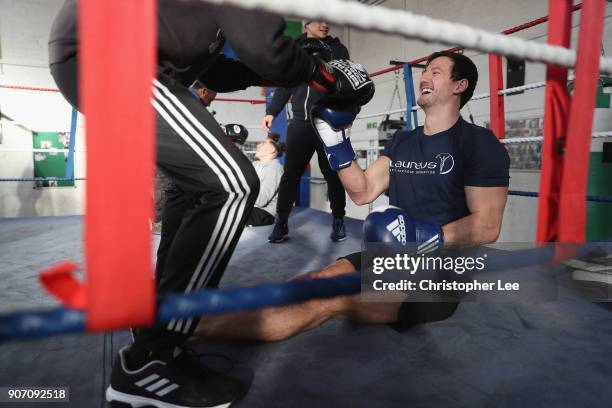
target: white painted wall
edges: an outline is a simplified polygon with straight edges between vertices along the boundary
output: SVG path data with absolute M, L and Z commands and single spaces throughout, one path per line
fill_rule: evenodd
M 0 0 L 0 84 L 40 87 L 55 87 L 47 67 L 47 37 L 52 20 L 63 0 Z M 532 0 L 387 0 L 382 7 L 407 10 L 420 14 L 462 23 L 497 32 L 547 14 L 547 0 Z M 32 148 L 31 130 L 67 131 L 70 120 L 70 108 L 58 94 L 0 89 L 0 106 L 3 113 L 22 124 L 2 124 L 3 137 L 0 148 Z M 84 184 L 79 183 L 76 188 L 64 188 L 33 190 L 30 183 L 0 183 L 0 217 L 70 214 L 83 213 Z M 411 60 L 447 47 L 368 32 L 333 26 L 332 34 L 340 37 L 349 48 L 352 58 L 361 63 L 371 72 L 388 67 L 389 60 Z M 534 234 L 536 200 L 513 197 L 508 204 L 502 239 L 508 241 L 533 240 Z M 250 140 L 261 140 L 265 134 L 258 128 L 264 112 L 264 106 L 216 101 L 212 107 L 220 123 L 240 123 L 249 127 Z M 363 114 L 374 113 L 405 106 L 403 78 L 399 77 L 401 101 L 390 98 L 395 82 L 395 74 L 389 73 L 375 78 L 377 92 L 371 103 L 364 107 Z M 540 90 L 506 99 L 506 118 L 521 118 L 542 116 L 544 93 Z M 13 177 L 32 177 L 31 153 L 0 152 L 0 178 Z M 377 129 L 366 129 L 367 122 L 380 122 L 381 118 L 356 121 L 352 134 L 356 147 L 366 147 L 377 140 Z M 469 50 L 465 53 L 473 58 L 479 68 L 480 77 L 475 94 L 488 92 L 488 56 Z M 537 173 L 512 174 L 512 189 L 535 191 L 537 187 Z M 469 107 L 478 125 L 489 119 L 488 100 L 471 102 Z M 328 210 L 325 185 L 312 185 L 311 206 Z M 544 42 L 547 26 L 543 24 L 516 34 L 521 38 Z M 527 63 L 526 83 L 544 80 L 544 65 Z M 252 88 L 246 91 L 219 95 L 223 97 L 247 99 L 261 99 L 260 88 Z M 605 53 L 612 56 L 612 26 L 607 16 L 603 45 Z M 77 153 L 75 160 L 77 178 L 85 176 L 84 155 Z M 368 208 L 359 208 L 351 204 L 347 208 L 349 216 L 364 218 Z M 86 149 L 81 127 L 76 139 L 77 151 Z M 315 157 L 312 163 L 313 176 L 321 177 Z M 514 226 L 524 222 L 525 228 L 509 230 L 507 226 Z M 574 27 L 579 23 L 579 12 L 574 14 Z M 606 15 L 612 15 L 612 5 L 608 4 Z M 573 29 L 573 47 L 578 29 Z M 415 85 L 420 76 L 415 71 Z
M 48 34 L 53 18 L 64 0 L 0 0 L 0 84 L 44 88 L 56 88 L 49 71 L 47 48 Z M 15 151 L 2 151 L 1 149 L 29 149 L 33 148 L 32 131 L 69 131 L 71 109 L 58 92 L 42 92 L 0 89 L 0 108 L 3 114 L 15 122 L 1 122 L 2 136 L 0 147 L 0 178 L 33 178 L 33 161 L 31 152 Z M 32 182 L 1 182 L 0 187 L 0 217 L 20 217 L 25 216 L 83 214 L 84 182 L 77 182 L 75 187 L 34 189 Z M 85 177 L 83 152 L 85 148 L 81 126 L 76 134 L 75 177 Z M 79 125 L 83 126 L 83 118 L 79 117 Z

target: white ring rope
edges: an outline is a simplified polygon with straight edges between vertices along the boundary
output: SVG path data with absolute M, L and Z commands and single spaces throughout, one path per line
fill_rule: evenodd
M 50 149 L 28 148 L 6 148 L 0 147 L 0 152 L 27 152 L 34 153 L 38 152 L 43 153 L 68 153 L 69 149 Z M 518 137 L 502 139 L 499 141 L 503 144 L 513 144 L 535 142 L 543 142 L 543 136 L 533 136 L 531 137 Z M 607 131 L 605 132 L 596 132 L 592 133 L 592 138 L 595 139 L 612 137 L 612 131 Z M 382 150 L 384 147 L 375 147 L 371 148 L 360 149 L 356 148 L 355 150 L 365 151 L 376 150 Z M 243 153 L 254 153 L 257 151 L 251 150 L 243 150 Z M 86 151 L 84 150 L 78 150 L 74 152 L 85 153 Z
M 518 137 L 502 139 L 501 138 L 500 143 L 505 144 L 515 144 L 524 143 L 537 142 L 541 142 L 545 139 L 544 138 L 543 136 L 534 136 L 530 137 Z
M 544 138 L 543 136 L 533 136 L 531 137 L 518 137 L 502 139 L 501 138 L 500 143 L 505 144 L 514 144 L 536 142 L 542 142 Z M 612 131 L 608 131 L 604 132 L 596 132 L 592 133 L 592 139 L 603 138 L 607 138 L 612 137 Z M 377 147 L 361 148 L 355 148 L 355 151 L 380 151 L 384 149 L 384 147 L 378 146 Z
M 519 92 L 541 88 L 546 87 L 546 81 L 540 81 L 542 82 L 537 82 L 523 85 L 521 86 L 503 89 L 498 92 L 498 95 L 502 96 Z M 490 93 L 485 93 L 481 94 L 475 95 L 470 99 L 470 102 L 477 100 L 486 99 L 490 97 Z M 511 96 L 513 95 L 508 95 Z
M 523 85 L 521 86 L 499 90 L 498 95 L 502 96 L 507 94 L 511 94 L 517 92 L 521 92 L 523 91 L 536 89 L 545 87 L 546 85 L 546 81 L 540 81 L 542 82 L 537 82 Z
M 382 112 L 371 114 L 358 116 L 355 120 L 366 119 L 380 116 L 384 116 L 399 113 L 404 113 L 406 112 L 406 108 L 400 108 L 402 109 L 398 109 Z M 412 110 L 415 110 L 420 109 L 419 107 L 413 107 Z
M 532 137 L 518 137 L 502 139 L 499 141 L 503 144 L 513 144 L 522 143 L 537 142 L 541 142 L 545 139 L 543 136 L 534 136 Z M 612 137 L 612 130 L 607 132 L 595 132 L 591 134 L 593 139 L 601 138 L 605 138 Z
M 199 0 L 219 4 L 230 4 L 247 9 L 261 9 L 285 16 L 323 19 L 337 24 L 389 34 L 393 34 L 412 39 L 418 39 L 429 42 L 435 42 L 484 52 L 510 56 L 521 59 L 572 68 L 576 62 L 576 51 L 567 48 L 538 43 L 515 37 L 510 37 L 460 24 L 415 14 L 404 10 L 389 9 L 381 6 L 367 6 L 357 2 L 338 0 L 315 1 L 309 0 Z M 601 57 L 600 62 L 600 72 L 612 74 L 612 59 Z
M 473 95 L 472 98 L 470 98 L 469 102 L 490 98 L 490 93 L 485 93 L 481 94 Z
M 516 87 L 504 89 L 499 91 L 497 95 L 505 95 L 523 91 L 536 89 L 541 88 L 546 86 L 546 82 L 542 81 L 523 85 Z M 400 113 L 405 113 L 407 109 L 403 108 L 404 109 L 397 109 L 388 111 L 365 115 L 361 115 L 356 118 L 356 120 L 388 115 Z M 485 93 L 481 94 L 475 95 L 470 99 L 470 102 L 477 100 L 486 99 L 490 97 L 490 93 Z M 411 107 L 411 111 L 417 111 L 422 109 L 418 106 Z

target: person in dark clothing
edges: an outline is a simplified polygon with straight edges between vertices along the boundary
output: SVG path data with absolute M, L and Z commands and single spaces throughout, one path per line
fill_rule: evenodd
M 236 91 L 253 85 L 262 86 L 277 85 L 290 87 L 308 83 L 340 104 L 350 100 L 352 104 L 366 103 L 374 91 L 352 86 L 342 64 L 332 67 L 305 52 L 291 39 L 282 35 L 285 23 L 282 18 L 268 13 L 191 1 L 159 0 L 157 5 L 158 73 L 153 82 L 152 103 L 157 115 L 157 165 L 172 181 L 172 189 L 168 191 L 163 214 L 163 230 L 157 255 L 156 274 L 158 297 L 175 292 L 187 292 L 218 285 L 258 194 L 259 181 L 251 163 L 230 140 L 213 117 L 191 93 L 188 87 L 196 80 L 217 92 Z M 136 406 L 175 407 L 202 407 L 227 406 L 245 394 L 245 386 L 230 376 L 203 370 L 189 353 L 180 351 L 200 319 L 175 319 L 166 325 L 133 330 L 134 343 L 120 351 L 112 369 L 110 385 L 106 392 L 107 400 Z M 77 36 L 77 0 L 66 0 L 52 26 L 49 43 L 50 70 L 62 94 L 73 106 L 78 107 L 78 75 L 79 42 Z M 227 39 L 240 61 L 228 59 L 220 53 Z
M 268 239 L 272 243 L 281 243 L 288 237 L 288 219 L 297 196 L 301 176 L 315 151 L 317 152 L 319 166 L 327 183 L 330 203 L 333 217 L 332 230 L 330 237 L 333 241 L 344 241 L 346 237 L 343 219 L 346 205 L 345 191 L 336 172 L 332 171 L 327 160 L 323 146 L 314 133 L 310 120 L 310 109 L 321 99 L 321 94 L 312 88 L 305 85 L 290 88 L 280 88 L 275 91 L 271 102 L 266 109 L 266 114 L 263 120 L 263 128 L 268 131 L 274 118 L 279 114 L 291 97 L 292 116 L 287 129 L 287 147 L 284 165 L 284 170 L 279 189 L 277 207 L 277 216 L 274 228 Z M 325 59 L 349 59 L 348 51 L 338 38 L 328 35 L 329 27 L 326 21 L 313 20 L 306 22 L 305 27 L 306 32 L 295 40 L 298 44 Z
M 161 234 L 162 224 L 162 214 L 166 195 L 166 191 L 172 188 L 171 183 L 167 176 L 158 168 L 156 167 L 154 196 L 155 206 L 155 216 L 152 227 L 154 233 L 157 235 Z M 201 102 L 204 107 L 208 108 L 216 97 L 216 92 L 207 88 L 198 81 L 195 81 L 189 89 L 197 100 Z

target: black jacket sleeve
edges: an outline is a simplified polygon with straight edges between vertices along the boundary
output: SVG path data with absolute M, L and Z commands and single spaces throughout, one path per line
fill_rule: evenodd
M 224 6 L 212 8 L 217 23 L 226 39 L 240 60 L 263 78 L 285 87 L 291 87 L 306 83 L 313 77 L 317 66 L 316 59 L 305 52 L 290 38 L 283 35 L 285 24 L 284 18 L 266 12 L 240 9 L 234 7 Z
M 346 47 L 338 41 L 338 42 L 333 44 L 333 50 L 334 58 L 337 59 L 350 59 L 350 56 L 348 51 Z
M 270 103 L 266 109 L 266 115 L 271 115 L 276 117 L 287 103 L 291 96 L 294 90 L 293 88 L 277 88 L 274 92 L 272 99 Z
M 265 84 L 265 79 L 263 78 L 250 68 L 241 62 L 230 59 L 221 54 L 217 58 L 214 63 L 198 80 L 204 84 L 209 89 L 219 92 L 229 92 L 246 89 L 251 86 L 259 86 Z

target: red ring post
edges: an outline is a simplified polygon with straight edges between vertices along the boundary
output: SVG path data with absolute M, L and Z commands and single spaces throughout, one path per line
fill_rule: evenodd
M 567 120 L 570 103 L 570 98 L 567 88 L 568 69 L 559 66 L 548 65 L 546 69 L 546 82 L 544 124 L 544 137 L 542 149 L 542 156 L 538 211 L 537 242 L 541 244 L 557 240 L 559 227 L 559 195 L 563 174 L 563 166 L 564 156 L 558 147 L 563 145 L 563 139 L 567 134 Z M 549 0 L 549 9 L 548 44 L 569 48 L 570 44 L 571 18 L 571 0 Z
M 590 151 L 592 127 L 599 75 L 601 44 L 606 3 L 605 0 L 591 0 L 584 2 L 583 6 L 579 34 L 579 42 L 577 51 L 576 76 L 568 124 L 568 129 L 559 208 L 559 242 L 581 243 L 585 241 L 586 233 L 586 198 Z
M 498 139 L 505 139 L 505 115 L 504 96 L 499 94 L 499 91 L 504 89 L 503 79 L 502 62 L 502 57 L 494 54 L 489 54 L 489 75 L 490 97 L 490 113 L 491 129 Z
M 153 324 L 155 311 L 155 298 L 151 238 L 149 219 L 153 213 L 152 195 L 154 168 L 154 115 L 151 103 L 153 78 L 155 74 L 156 58 L 156 0 L 127 1 L 123 0 L 81 0 L 79 4 L 80 68 L 82 109 L 87 119 L 87 177 L 85 231 L 87 310 L 87 327 L 89 331 Z

